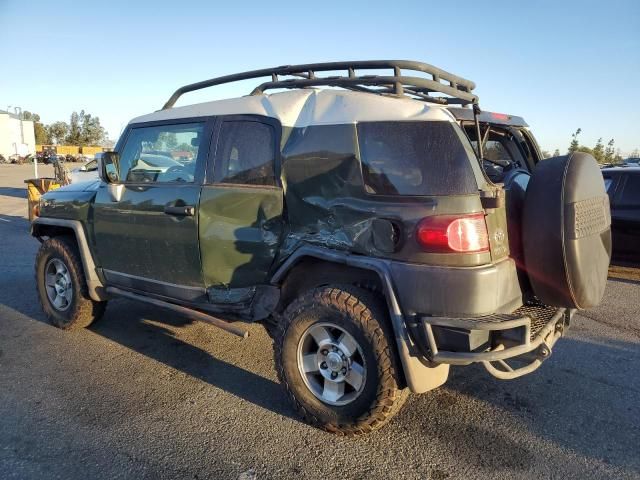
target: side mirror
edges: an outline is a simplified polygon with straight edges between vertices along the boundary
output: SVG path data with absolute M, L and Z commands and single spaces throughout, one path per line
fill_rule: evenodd
M 115 152 L 104 152 L 99 161 L 100 165 L 99 171 L 100 171 L 100 179 L 106 183 L 116 183 L 120 180 L 119 177 L 119 155 Z

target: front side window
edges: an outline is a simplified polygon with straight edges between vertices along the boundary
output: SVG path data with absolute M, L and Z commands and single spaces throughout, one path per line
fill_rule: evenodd
M 204 129 L 204 123 L 186 123 L 182 124 L 136 128 L 132 129 L 120 154 L 120 178 L 127 182 L 195 182 L 196 163 Z
M 472 158 L 464 143 L 464 134 L 448 121 L 400 121 L 398 122 L 363 122 L 358 124 L 357 129 L 365 190 L 371 194 L 394 195 L 441 195 L 474 193 L 478 187 L 471 165 Z
M 214 182 L 219 183 L 224 183 L 254 185 L 276 185 L 275 178 L 275 135 L 274 128 L 270 125 L 254 121 L 225 121 L 222 125 L 216 154 L 214 174 Z

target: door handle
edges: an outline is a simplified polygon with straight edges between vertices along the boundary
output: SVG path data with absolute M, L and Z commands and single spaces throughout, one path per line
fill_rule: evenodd
M 195 216 L 195 206 L 164 206 L 164 213 L 169 215 L 180 216 Z

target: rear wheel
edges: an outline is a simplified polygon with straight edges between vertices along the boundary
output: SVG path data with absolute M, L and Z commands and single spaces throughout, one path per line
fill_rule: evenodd
M 382 426 L 400 409 L 407 397 L 407 391 L 400 387 L 398 363 L 394 352 L 391 335 L 386 322 L 386 313 L 381 303 L 369 292 L 350 286 L 330 286 L 311 290 L 296 300 L 285 311 L 275 336 L 276 362 L 279 376 L 297 410 L 308 423 L 334 433 L 353 435 L 367 433 Z
M 43 310 L 50 321 L 56 327 L 67 330 L 73 330 L 87 327 L 95 321 L 102 317 L 106 307 L 106 302 L 96 302 L 89 297 L 79 253 L 73 239 L 66 237 L 55 237 L 47 240 L 43 243 L 36 257 L 36 280 L 39 297 Z

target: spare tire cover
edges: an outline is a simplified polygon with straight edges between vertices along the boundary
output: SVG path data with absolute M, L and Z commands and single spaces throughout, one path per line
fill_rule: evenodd
M 611 253 L 610 209 L 602 175 L 595 159 L 587 153 L 575 152 L 569 155 L 551 158 L 538 163 L 528 184 L 524 204 L 522 232 L 525 267 L 536 297 L 544 304 L 561 307 L 584 309 L 598 305 L 603 296 L 606 284 Z

